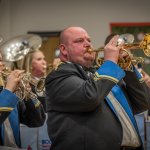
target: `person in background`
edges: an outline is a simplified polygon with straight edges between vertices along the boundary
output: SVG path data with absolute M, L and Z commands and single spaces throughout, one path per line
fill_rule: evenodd
M 141 79 L 140 74 L 133 65 L 133 72 L 124 70 L 117 64 L 119 58 L 124 56 L 120 53 L 123 43 L 119 45 L 117 43 L 119 37 L 118 35 L 114 36 L 104 48 L 104 63 L 98 68 L 94 74 L 87 74 L 85 70 L 87 70 L 93 65 L 95 58 L 95 53 L 92 52 L 93 48 L 90 37 L 86 30 L 81 27 L 68 27 L 61 32 L 60 37 L 60 43 L 59 47 L 60 51 L 60 58 L 61 62 L 57 69 L 48 74 L 45 81 L 46 95 L 48 119 L 47 122 L 49 136 L 52 142 L 51 150 L 69 150 L 67 149 L 76 150 L 126 150 L 142 150 L 143 146 L 140 138 L 135 120 L 134 114 L 138 113 L 150 108 L 148 98 L 149 98 L 146 92 L 145 84 Z
M 38 50 L 31 52 L 25 56 L 22 67 L 22 69 L 31 74 L 31 78 L 33 79 L 33 83 L 35 80 L 35 84 L 34 86 L 31 82 L 32 91 L 37 94 L 39 99 L 43 106 L 45 111 L 46 111 L 46 105 L 44 89 L 42 90 L 44 91 L 38 92 L 36 90 L 36 86 L 35 86 L 38 81 L 44 78 L 45 78 L 47 69 L 47 63 L 45 59 L 45 57 L 42 51 Z
M 142 69 L 142 72 L 141 72 L 144 80 L 147 86 L 150 88 L 150 75 L 144 71 Z M 150 114 L 150 113 L 149 112 L 149 114 Z
M 148 110 L 147 110 L 144 112 L 140 113 L 136 115 L 135 115 L 137 123 L 139 128 L 139 132 L 141 136 L 143 142 L 145 146 L 145 150 L 148 150 L 150 146 L 150 133 L 149 135 L 150 125 L 149 123 L 150 119 L 150 109 Z M 144 71 L 141 63 L 138 63 L 136 66 L 136 67 L 141 74 L 149 90 L 147 93 L 150 93 L 150 78 L 149 74 Z
M 0 148 L 3 149 L 7 149 L 7 148 L 11 150 L 11 148 L 15 150 L 21 149 L 20 132 L 20 126 L 19 128 L 20 123 L 27 125 L 29 127 L 38 127 L 43 125 L 45 120 L 45 115 L 43 107 L 39 101 L 38 99 L 31 99 L 21 100 L 16 93 L 16 92 L 24 74 L 24 70 L 16 70 L 9 72 L 11 73 L 5 72 L 4 71 L 4 66 L 2 58 L 2 56 L 0 53 L 0 115 L 0 144 Z M 31 89 L 29 85 L 26 90 L 30 91 Z
M 22 69 L 31 74 L 31 78 L 35 81 L 35 83 L 41 82 L 41 87 L 43 87 L 40 92 L 37 89 L 38 84 L 36 85 L 31 84 L 33 94 L 34 93 L 35 93 L 42 104 L 44 108 L 46 117 L 48 117 L 47 116 L 46 109 L 45 90 L 45 85 L 44 85 L 46 73 L 47 71 L 47 63 L 45 59 L 44 53 L 40 50 L 36 50 L 36 51 L 31 52 L 27 55 L 25 57 L 23 62 Z M 47 123 L 46 125 L 47 118 L 46 119 L 44 125 L 40 127 L 36 128 L 28 128 L 27 126 L 23 125 L 21 127 L 22 130 L 21 131 L 22 139 L 21 137 L 23 147 L 26 148 L 29 146 L 34 150 L 49 150 L 51 146 L 51 141 L 48 136 L 47 129 Z M 32 140 L 27 140 L 31 137 L 32 135 Z
M 150 75 L 146 72 L 143 70 L 142 65 L 141 63 L 138 63 L 136 67 L 141 74 L 143 78 L 143 79 L 150 90 Z M 150 115 L 150 109 L 148 114 Z
M 148 87 L 150 88 L 150 78 L 149 74 L 142 70 L 142 72 L 141 72 L 144 80 Z

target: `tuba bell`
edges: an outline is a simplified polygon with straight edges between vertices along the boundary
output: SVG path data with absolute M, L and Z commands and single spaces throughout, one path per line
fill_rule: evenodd
M 15 66 L 11 69 L 18 69 L 22 67 L 17 66 L 22 64 L 22 62 L 21 62 L 17 64 L 17 61 L 22 61 L 27 54 L 34 51 L 38 50 L 41 47 L 42 43 L 42 38 L 39 36 L 35 34 L 27 34 L 23 35 L 20 35 L 12 38 L 7 41 L 3 42 L 0 46 L 0 51 L 3 57 L 4 63 L 12 66 L 13 65 Z M 44 80 L 36 81 L 34 81 L 29 73 L 24 73 L 23 77 L 20 82 L 18 86 L 18 88 L 15 93 L 16 93 L 17 96 L 22 100 L 28 97 L 37 99 L 37 95 L 30 91 L 29 93 L 27 90 L 27 85 L 30 84 L 31 84 L 36 87 L 35 88 L 37 92 L 44 90 Z M 3 81 L 6 82 L 7 77 L 10 73 L 6 68 L 2 71 Z
M 13 38 L 7 41 L 6 41 L 0 45 L 0 51 L 4 59 L 4 61 L 13 62 L 23 59 L 25 55 L 32 51 L 33 51 L 39 48 L 40 46 L 41 48 L 42 41 L 41 37 L 37 35 L 33 34 L 27 34 L 25 35 L 20 35 Z

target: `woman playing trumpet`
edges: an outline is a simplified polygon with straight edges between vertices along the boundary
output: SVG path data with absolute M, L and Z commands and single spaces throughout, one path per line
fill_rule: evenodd
M 23 66 L 22 64 L 22 69 L 26 72 L 31 74 L 31 77 L 33 80 L 38 82 L 40 79 L 45 77 L 47 69 L 47 62 L 45 61 L 45 57 L 42 51 L 39 50 L 37 51 L 32 52 L 27 55 L 26 56 L 24 59 Z M 36 86 L 35 86 L 31 84 L 32 90 L 35 94 L 37 94 L 38 97 L 43 106 L 45 111 L 46 111 L 46 109 L 45 96 L 44 91 L 37 93 L 36 90 Z
M 47 132 L 47 128 L 46 119 L 45 122 L 43 126 L 39 128 L 32 128 L 32 129 L 25 126 L 23 126 L 22 131 L 22 141 L 21 141 L 26 149 L 29 144 L 32 149 L 40 150 L 45 149 L 44 147 L 44 143 L 48 144 L 47 145 L 47 149 L 50 149 L 51 143 L 51 142 L 48 136 Z M 45 78 L 47 70 L 47 62 L 45 61 L 45 57 L 42 51 L 38 50 L 31 52 L 24 58 L 24 60 L 22 70 L 23 68 L 26 72 L 31 74 L 31 78 L 37 82 L 42 80 L 41 79 Z M 34 93 L 35 93 L 42 104 L 44 108 L 46 116 L 46 107 L 45 92 L 43 88 L 43 91 L 37 92 L 36 88 L 37 87 L 31 84 L 33 94 Z M 29 139 L 32 132 L 35 140 L 29 141 L 30 140 L 26 140 L 28 136 L 29 137 Z

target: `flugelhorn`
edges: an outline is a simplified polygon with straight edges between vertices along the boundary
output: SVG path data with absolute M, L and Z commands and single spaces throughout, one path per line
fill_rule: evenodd
M 121 49 L 121 51 L 125 51 L 123 52 L 127 53 L 127 57 L 125 58 L 119 58 L 118 63 L 118 64 L 122 69 L 126 70 L 130 70 L 131 64 L 137 65 L 138 63 L 142 63 L 144 62 L 144 58 L 142 57 L 134 57 L 132 53 L 130 52 L 133 50 L 143 50 L 144 54 L 149 57 L 150 57 L 150 33 L 148 33 L 144 35 L 144 37 L 142 41 L 138 43 L 133 43 L 134 39 L 134 36 L 131 34 L 124 34 L 120 35 L 119 40 L 118 38 L 117 44 L 119 45 L 122 40 L 124 43 Z M 99 47 L 101 48 L 95 49 L 90 48 L 89 47 L 88 52 L 96 52 L 96 60 L 95 58 L 96 67 L 97 67 L 101 66 L 104 61 L 104 59 L 102 55 L 101 54 L 103 51 L 104 53 L 104 47 Z

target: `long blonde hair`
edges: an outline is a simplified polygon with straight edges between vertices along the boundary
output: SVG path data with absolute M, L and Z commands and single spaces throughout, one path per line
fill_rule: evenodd
M 31 66 L 33 54 L 38 51 L 41 51 L 39 50 L 30 52 L 24 57 L 22 65 L 22 69 L 26 71 L 24 72 L 28 72 L 31 73 L 32 69 L 32 64 Z

